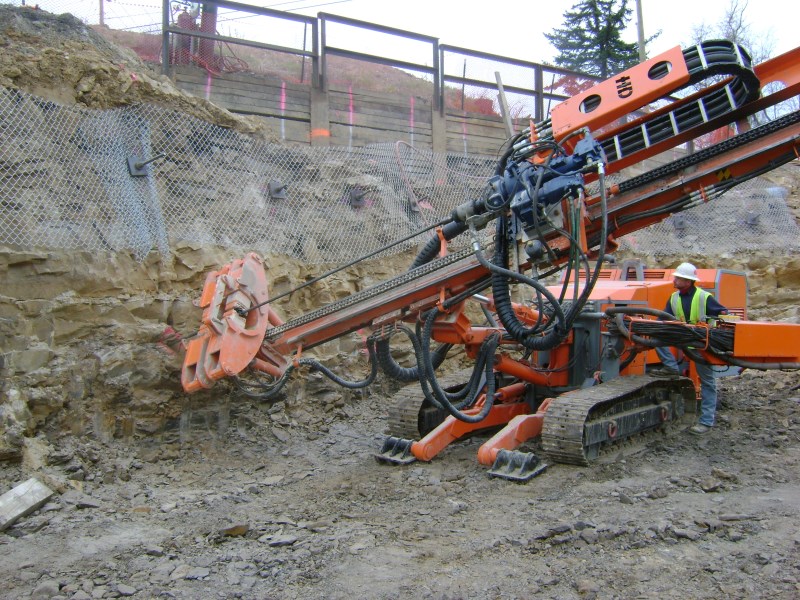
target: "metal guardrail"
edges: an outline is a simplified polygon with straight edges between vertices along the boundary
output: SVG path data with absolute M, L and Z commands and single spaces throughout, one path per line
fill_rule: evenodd
M 300 23 L 311 29 L 311 49 L 306 49 L 307 39 L 301 48 L 220 35 L 213 31 L 213 17 L 184 28 L 173 23 L 173 9 L 181 4 L 171 0 L 162 0 L 162 71 L 168 75 L 181 44 L 186 45 L 189 39 L 198 39 L 202 50 L 215 42 L 240 45 L 308 58 L 312 61 L 311 86 L 326 91 L 330 82 L 328 58 L 333 56 L 384 65 L 429 77 L 432 82 L 431 98 L 433 107 L 443 114 L 447 107 L 447 95 L 460 86 L 463 98 L 468 86 L 476 95 L 488 90 L 495 91 L 499 87 L 494 73 L 499 73 L 506 93 L 517 96 L 537 121 L 545 118 L 550 103 L 563 101 L 575 93 L 564 88 L 563 81 L 569 81 L 574 86 L 585 86 L 601 80 L 595 77 L 553 66 L 440 43 L 439 38 L 405 30 L 322 12 L 315 17 L 306 17 L 272 9 L 258 7 L 225 0 L 209 0 L 202 3 L 203 11 L 211 16 L 220 8 L 239 11 L 244 15 L 256 15 Z M 388 52 L 364 52 L 347 47 L 346 43 L 330 44 L 331 32 L 333 26 L 352 28 L 386 37 L 387 42 L 374 45 L 379 48 L 391 48 L 390 39 L 421 43 L 420 56 L 427 54 L 431 60 L 403 60 L 390 57 Z M 465 66 L 460 76 L 455 69 L 459 59 Z M 470 75 L 466 73 L 466 61 L 470 61 Z M 202 66 L 203 58 L 201 50 L 199 60 Z
M 321 40 L 319 46 L 321 55 L 320 60 L 322 67 L 322 86 L 324 90 L 327 85 L 327 56 L 337 56 L 381 64 L 397 68 L 410 70 L 432 75 L 434 88 L 433 95 L 435 109 L 439 107 L 441 76 L 439 57 L 439 42 L 437 38 L 408 31 L 326 13 L 319 13 Z M 353 51 L 327 44 L 328 23 L 336 23 L 359 28 L 392 36 L 396 36 L 429 44 L 434 67 L 420 63 L 390 59 L 379 55 Z
M 213 48 L 213 42 L 223 42 L 279 52 L 310 58 L 312 63 L 312 86 L 316 87 L 320 86 L 320 67 L 321 55 L 319 45 L 319 20 L 315 18 L 224 0 L 212 0 L 203 2 L 203 17 L 210 11 L 215 15 L 218 8 L 225 8 L 251 15 L 258 15 L 301 23 L 310 27 L 312 47 L 311 51 L 305 50 L 305 43 L 302 49 L 254 41 L 250 41 L 235 37 L 218 35 L 215 31 L 216 21 L 201 19 L 200 29 L 180 27 L 172 24 L 171 9 L 175 3 L 171 0 L 163 0 L 162 11 L 162 72 L 167 75 L 171 75 L 171 67 L 179 45 L 195 38 L 209 42 L 208 47 Z M 204 51 L 203 41 L 200 41 L 200 57 L 209 52 L 213 53 L 213 49 Z
M 441 82 L 439 86 L 440 93 L 444 93 L 446 84 L 475 87 L 481 89 L 496 90 L 498 85 L 496 74 L 500 74 L 505 94 L 517 94 L 532 98 L 534 102 L 533 109 L 530 113 L 537 122 L 543 120 L 546 116 L 545 100 L 558 102 L 568 99 L 572 94 L 556 93 L 560 86 L 555 86 L 556 77 L 574 79 L 578 85 L 599 82 L 600 78 L 567 70 L 561 68 L 445 44 L 440 44 L 439 49 L 439 59 Z M 451 66 L 455 64 L 458 57 L 464 57 L 464 67 L 462 75 L 457 75 Z M 484 69 L 472 67 L 470 76 L 467 77 L 467 58 L 475 59 Z M 545 75 L 553 75 L 550 86 L 545 86 Z M 443 96 L 440 100 L 440 106 L 445 107 Z M 532 85 L 524 85 L 524 81 L 529 81 Z M 502 67 L 505 72 L 500 71 L 497 67 Z

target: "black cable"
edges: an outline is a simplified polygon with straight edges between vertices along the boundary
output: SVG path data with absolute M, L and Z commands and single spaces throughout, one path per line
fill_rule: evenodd
M 301 366 L 308 366 L 313 371 L 318 371 L 339 385 L 348 389 L 362 389 L 369 386 L 375 381 L 378 371 L 378 363 L 375 346 L 375 339 L 369 337 L 367 344 L 369 356 L 370 372 L 365 379 L 358 381 L 351 381 L 341 378 L 317 360 L 308 358 L 300 359 L 297 364 Z M 273 398 L 283 389 L 291 374 L 296 368 L 294 364 L 290 364 L 278 379 L 268 384 L 257 382 L 247 382 L 237 376 L 233 378 L 239 391 L 249 397 L 265 400 L 269 400 Z
M 392 356 L 389 342 L 393 334 L 399 331 L 405 334 L 414 345 L 415 334 L 406 325 L 400 325 L 393 331 L 386 335 L 379 338 L 376 344 L 378 361 L 379 364 L 386 375 L 398 381 L 404 382 L 419 381 L 419 367 L 404 367 L 397 362 Z M 433 352 L 434 356 L 433 360 L 434 368 L 438 368 L 444 361 L 448 352 L 453 344 L 442 344 Z
M 440 226 L 446 225 L 452 222 L 452 218 L 447 218 L 415 232 L 403 238 L 399 239 L 355 260 L 315 277 L 299 286 L 261 303 L 246 309 L 240 307 L 235 309 L 240 316 L 246 316 L 248 312 L 265 305 L 269 304 L 322 280 L 336 273 L 375 256 L 387 250 L 392 247 L 418 236 L 425 232 Z
M 479 372 L 479 367 L 483 366 L 485 378 L 485 397 L 484 404 L 480 412 L 474 415 L 468 415 L 464 413 L 448 399 L 447 394 L 440 386 L 433 372 L 429 370 L 430 363 L 429 350 L 429 341 L 434 321 L 441 311 L 437 308 L 433 308 L 425 320 L 422 337 L 422 343 L 423 359 L 421 364 L 425 367 L 425 379 L 430 383 L 436 405 L 445 409 L 455 418 L 461 421 L 469 423 L 477 423 L 486 418 L 494 404 L 494 399 L 496 382 L 494 375 L 494 356 L 500 340 L 500 335 L 496 333 L 490 334 L 481 346 L 471 382 L 476 380 L 475 374 Z M 461 404 L 462 408 L 473 406 L 479 397 L 482 386 L 474 386 Z

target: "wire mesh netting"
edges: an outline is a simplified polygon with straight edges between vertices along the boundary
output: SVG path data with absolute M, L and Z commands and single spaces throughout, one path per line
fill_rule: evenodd
M 456 205 L 479 196 L 495 167 L 493 158 L 453 154 L 439 155 L 402 142 L 354 148 L 301 148 L 267 143 L 152 104 L 101 111 L 62 106 L 13 90 L 0 88 L 0 243 L 23 247 L 131 251 L 141 259 L 154 249 L 166 255 L 171 245 L 182 241 L 293 256 L 314 264 L 341 264 L 375 252 L 396 253 L 422 241 L 414 237 L 385 251 L 381 248 L 446 218 Z M 712 245 L 715 252 L 763 248 L 785 250 L 797 247 L 800 233 L 785 203 L 786 190 L 763 180 L 753 180 L 709 204 L 678 215 L 622 241 L 643 254 L 655 255 Z
M 153 248 L 166 253 L 170 242 L 185 241 L 293 255 L 314 263 L 345 262 L 407 236 L 441 219 L 460 201 L 478 195 L 493 167 L 489 159 L 436 157 L 405 144 L 384 144 L 349 150 L 345 148 L 293 148 L 261 142 L 177 112 L 150 105 L 100 111 L 61 106 L 5 88 L 0 91 L 0 174 L 0 241 L 6 244 L 66 248 L 130 250 L 142 258 Z M 415 242 L 398 245 L 397 252 Z

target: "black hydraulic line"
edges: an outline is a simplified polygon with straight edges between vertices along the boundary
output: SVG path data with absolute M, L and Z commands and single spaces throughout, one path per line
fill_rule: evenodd
M 567 328 L 571 330 L 575 320 L 582 310 L 585 305 L 597 282 L 605 259 L 605 255 L 608 233 L 608 222 L 607 199 L 605 188 L 605 174 L 603 165 L 601 163 L 598 167 L 599 187 L 600 185 L 601 227 L 598 254 L 594 272 L 590 281 L 588 281 L 582 294 L 578 300 L 570 309 L 567 315 Z
M 247 396 L 263 400 L 270 400 L 276 397 L 288 381 L 292 372 L 295 368 L 293 364 L 288 366 L 279 378 L 275 381 L 268 384 L 249 382 L 244 382 L 240 377 L 233 377 L 234 381 L 240 391 Z
M 560 305 L 554 295 L 540 282 L 519 273 L 500 266 L 507 264 L 508 258 L 505 234 L 505 217 L 501 215 L 498 221 L 496 232 L 495 263 L 491 263 L 485 258 L 475 235 L 473 233 L 473 250 L 480 263 L 492 272 L 492 288 L 496 311 L 505 329 L 514 340 L 531 350 L 548 350 L 553 348 L 565 338 L 569 331 L 565 326 L 566 320 Z M 555 313 L 554 325 L 543 337 L 536 336 L 518 320 L 512 306 L 508 278 L 515 279 L 530 286 L 543 295 L 551 304 Z
M 749 369 L 760 370 L 796 370 L 800 369 L 800 363 L 794 362 L 790 363 L 784 362 L 775 362 L 763 363 L 752 361 L 739 359 L 722 354 L 712 353 L 719 359 L 731 365 Z M 691 358 L 696 361 L 703 361 L 702 357 L 698 355 L 698 359 L 691 355 L 691 350 L 688 351 L 684 350 L 688 354 L 690 354 Z
M 419 252 L 409 269 L 412 270 L 429 262 L 435 258 L 439 252 L 441 243 L 438 234 L 430 239 L 426 244 Z M 442 228 L 442 235 L 446 241 L 450 241 L 467 230 L 467 225 L 460 222 L 447 221 Z
M 419 381 L 419 370 L 418 366 L 412 367 L 404 367 L 397 362 L 391 354 L 391 350 L 389 342 L 393 332 L 378 339 L 376 345 L 378 362 L 382 370 L 391 378 L 403 382 Z M 453 344 L 442 344 L 433 353 L 433 359 L 434 368 L 438 368 L 444 361 L 448 352 Z M 407 326 L 400 326 L 396 329 L 402 332 L 411 340 L 413 345 L 415 334 Z
M 372 384 L 376 378 L 378 371 L 378 363 L 376 355 L 375 340 L 368 339 L 367 345 L 368 349 L 371 368 L 370 372 L 365 379 L 358 381 L 348 381 L 338 376 L 321 363 L 313 359 L 300 359 L 298 364 L 309 366 L 312 371 L 318 371 L 339 385 L 348 389 L 362 389 Z
M 431 386 L 436 405 L 443 408 L 456 419 L 469 423 L 477 423 L 486 418 L 494 404 L 494 399 L 496 383 L 494 375 L 494 355 L 501 339 L 499 333 L 492 333 L 482 344 L 471 382 L 482 365 L 484 370 L 486 384 L 484 404 L 480 412 L 474 415 L 467 415 L 450 402 L 445 391 L 441 388 L 433 372 L 426 368 L 425 377 Z M 430 336 L 434 322 L 440 311 L 435 307 L 426 318 L 422 336 L 422 348 L 423 356 L 422 365 L 430 366 L 429 345 Z M 472 406 L 477 400 L 480 394 L 480 387 L 476 387 L 462 402 L 463 407 Z
M 614 307 L 610 307 L 606 309 L 605 313 L 609 315 L 615 315 L 619 314 L 626 315 L 643 315 L 641 314 L 652 316 L 663 319 L 670 320 L 674 319 L 674 315 L 664 311 L 652 308 L 640 307 L 618 306 Z
M 487 356 L 485 347 L 481 347 L 477 356 L 470 379 L 462 388 L 454 392 L 443 390 L 436 379 L 434 369 L 430 355 L 430 329 L 426 336 L 420 329 L 420 323 L 417 323 L 417 334 L 410 336 L 420 374 L 419 380 L 424 397 L 434 406 L 440 409 L 445 409 L 438 397 L 444 397 L 457 411 L 474 403 L 482 386 L 481 379 Z M 438 308 L 430 312 L 434 320 L 438 312 Z M 438 389 L 438 394 L 432 391 L 432 386 Z M 421 339 L 425 339 L 425 343 L 421 343 Z
M 788 127 L 800 121 L 800 111 L 796 111 L 761 126 L 740 134 L 734 137 L 657 168 L 625 181 L 618 184 L 620 194 L 635 189 L 652 181 L 676 174 L 685 169 L 707 160 L 723 152 L 727 152 L 784 128 Z
M 379 339 L 377 349 L 381 367 L 388 376 L 404 382 L 417 381 L 420 377 L 419 361 L 416 367 L 403 367 L 392 358 L 389 340 L 391 335 Z M 438 235 L 428 241 L 426 245 L 418 254 L 409 270 L 425 265 L 436 257 L 440 248 L 440 241 Z M 467 230 L 467 225 L 459 222 L 451 222 L 442 227 L 442 236 L 448 241 Z M 486 284 L 481 280 L 464 293 L 455 298 L 448 301 L 448 306 L 460 302 L 485 288 Z M 451 345 L 442 345 L 434 352 L 433 369 L 437 368 L 442 364 Z M 407 330 L 403 330 L 410 339 L 413 334 Z
M 487 357 L 483 348 L 480 349 L 469 380 L 462 388 L 454 392 L 443 390 L 436 379 L 434 366 L 430 356 L 430 330 L 425 338 L 418 321 L 417 326 L 417 334 L 411 339 L 419 371 L 419 381 L 425 398 L 433 405 L 440 409 L 444 408 L 437 397 L 443 395 L 456 409 L 460 409 L 473 403 L 481 386 L 481 374 Z M 432 391 L 431 387 L 435 387 L 440 391 L 438 396 Z M 431 311 L 434 319 L 438 312 Z
M 365 379 L 358 381 L 345 380 L 334 373 L 318 361 L 310 358 L 303 358 L 298 361 L 298 366 L 308 366 L 313 371 L 318 371 L 339 385 L 348 389 L 362 389 L 369 386 L 375 381 L 378 371 L 378 363 L 374 339 L 368 339 L 367 345 L 369 354 L 370 372 Z M 289 379 L 291 374 L 296 368 L 294 364 L 290 364 L 277 380 L 268 384 L 253 382 L 245 382 L 239 377 L 234 378 L 237 388 L 245 395 L 262 400 L 269 400 L 275 397 L 283 388 Z
M 610 164 L 620 159 L 729 113 L 759 97 L 760 83 L 753 70 L 750 57 L 742 47 L 726 40 L 710 40 L 684 50 L 683 55 L 689 74 L 689 79 L 684 88 L 714 76 L 732 76 L 725 85 L 676 108 L 634 126 L 601 142 Z

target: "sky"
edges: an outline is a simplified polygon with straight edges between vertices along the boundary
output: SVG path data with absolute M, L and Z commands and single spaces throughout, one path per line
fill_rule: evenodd
M 248 3 L 311 16 L 321 12 L 372 22 L 436 37 L 443 43 L 535 62 L 552 61 L 555 51 L 542 34 L 563 26 L 563 13 L 574 5 L 573 0 L 535 0 L 527 3 L 493 2 L 472 3 L 461 0 L 302 0 L 291 2 L 284 0 L 244 0 Z M 661 29 L 663 33 L 647 48 L 650 58 L 675 46 L 685 46 L 691 44 L 693 27 L 703 22 L 710 25 L 720 22 L 731 0 L 641 0 L 645 38 Z M 773 40 L 775 56 L 800 45 L 800 0 L 738 0 L 740 6 L 745 6 L 744 15 L 754 39 Z M 629 42 L 637 42 L 635 0 L 628 0 L 635 12 L 623 39 Z M 305 6 L 314 6 L 306 9 L 294 9 Z

